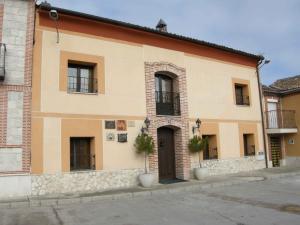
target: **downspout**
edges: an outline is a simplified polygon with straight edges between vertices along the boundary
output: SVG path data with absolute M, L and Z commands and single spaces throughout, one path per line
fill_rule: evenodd
M 261 114 L 262 126 L 263 140 L 264 146 L 265 162 L 266 168 L 268 168 L 268 164 L 267 149 L 266 137 L 265 128 L 265 119 L 263 109 L 263 105 L 262 98 L 263 100 L 262 88 L 260 79 L 259 66 L 263 61 L 263 59 L 260 59 L 258 63 L 256 68 L 257 76 L 258 86 L 259 92 L 260 108 Z

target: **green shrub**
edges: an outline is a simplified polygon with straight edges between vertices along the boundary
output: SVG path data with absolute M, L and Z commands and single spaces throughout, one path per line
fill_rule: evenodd
M 140 134 L 136 137 L 134 146 L 136 150 L 136 153 L 140 154 L 144 153 L 145 159 L 145 173 L 148 173 L 147 166 L 147 159 L 148 155 L 153 153 L 154 151 L 154 142 L 152 137 L 147 134 Z
M 208 148 L 208 139 L 207 137 L 203 138 L 199 136 L 196 135 L 189 139 L 188 148 L 189 149 L 191 153 L 198 153 L 199 161 L 199 165 L 201 168 L 201 163 L 200 154 L 207 146 Z

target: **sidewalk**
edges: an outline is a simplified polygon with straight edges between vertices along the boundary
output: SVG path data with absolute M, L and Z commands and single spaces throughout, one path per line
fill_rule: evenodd
M 279 168 L 273 168 L 227 175 L 209 177 L 201 181 L 195 180 L 190 181 L 164 185 L 160 184 L 148 189 L 140 187 L 99 192 L 87 193 L 70 194 L 39 196 L 33 196 L 15 199 L 0 200 L 0 208 L 36 207 L 45 206 L 58 206 L 68 204 L 77 204 L 89 202 L 94 202 L 104 200 L 113 200 L 127 198 L 135 198 L 141 196 L 148 196 L 164 194 L 169 194 L 199 191 L 215 187 L 228 186 L 251 182 L 257 182 L 269 179 L 280 178 L 290 176 L 300 175 L 300 167 L 283 167 Z

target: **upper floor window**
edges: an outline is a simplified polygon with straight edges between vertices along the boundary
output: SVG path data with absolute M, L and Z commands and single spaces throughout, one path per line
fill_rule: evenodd
M 68 92 L 90 93 L 97 93 L 97 80 L 94 76 L 94 66 L 89 65 L 85 65 L 69 63 L 68 66 Z
M 180 115 L 180 102 L 179 93 L 174 91 L 174 82 L 172 78 L 168 76 L 161 74 L 157 74 L 155 77 L 155 87 L 156 107 L 156 111 L 157 115 Z
M 235 84 L 235 99 L 236 105 L 250 105 L 249 94 L 248 85 L 244 84 Z

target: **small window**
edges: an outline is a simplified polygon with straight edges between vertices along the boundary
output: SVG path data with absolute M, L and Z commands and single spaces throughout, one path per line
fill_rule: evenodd
M 97 93 L 97 81 L 95 77 L 94 76 L 94 66 L 88 66 L 84 65 L 72 64 L 68 63 L 68 91 L 72 93 L 72 92 L 87 93 Z
M 254 135 L 252 134 L 243 134 L 244 148 L 244 156 L 254 156 L 255 154 L 255 148 Z
M 250 105 L 249 96 L 248 86 L 243 84 L 235 84 L 235 91 L 236 105 Z
M 218 159 L 217 141 L 217 139 L 216 135 L 203 135 L 203 138 L 207 138 L 208 140 L 208 144 L 209 145 L 205 146 L 203 153 L 203 159 L 205 160 Z
M 91 138 L 79 138 L 75 137 L 77 138 L 71 138 L 70 141 L 70 170 L 87 170 L 92 169 L 91 163 L 92 159 L 91 154 Z

